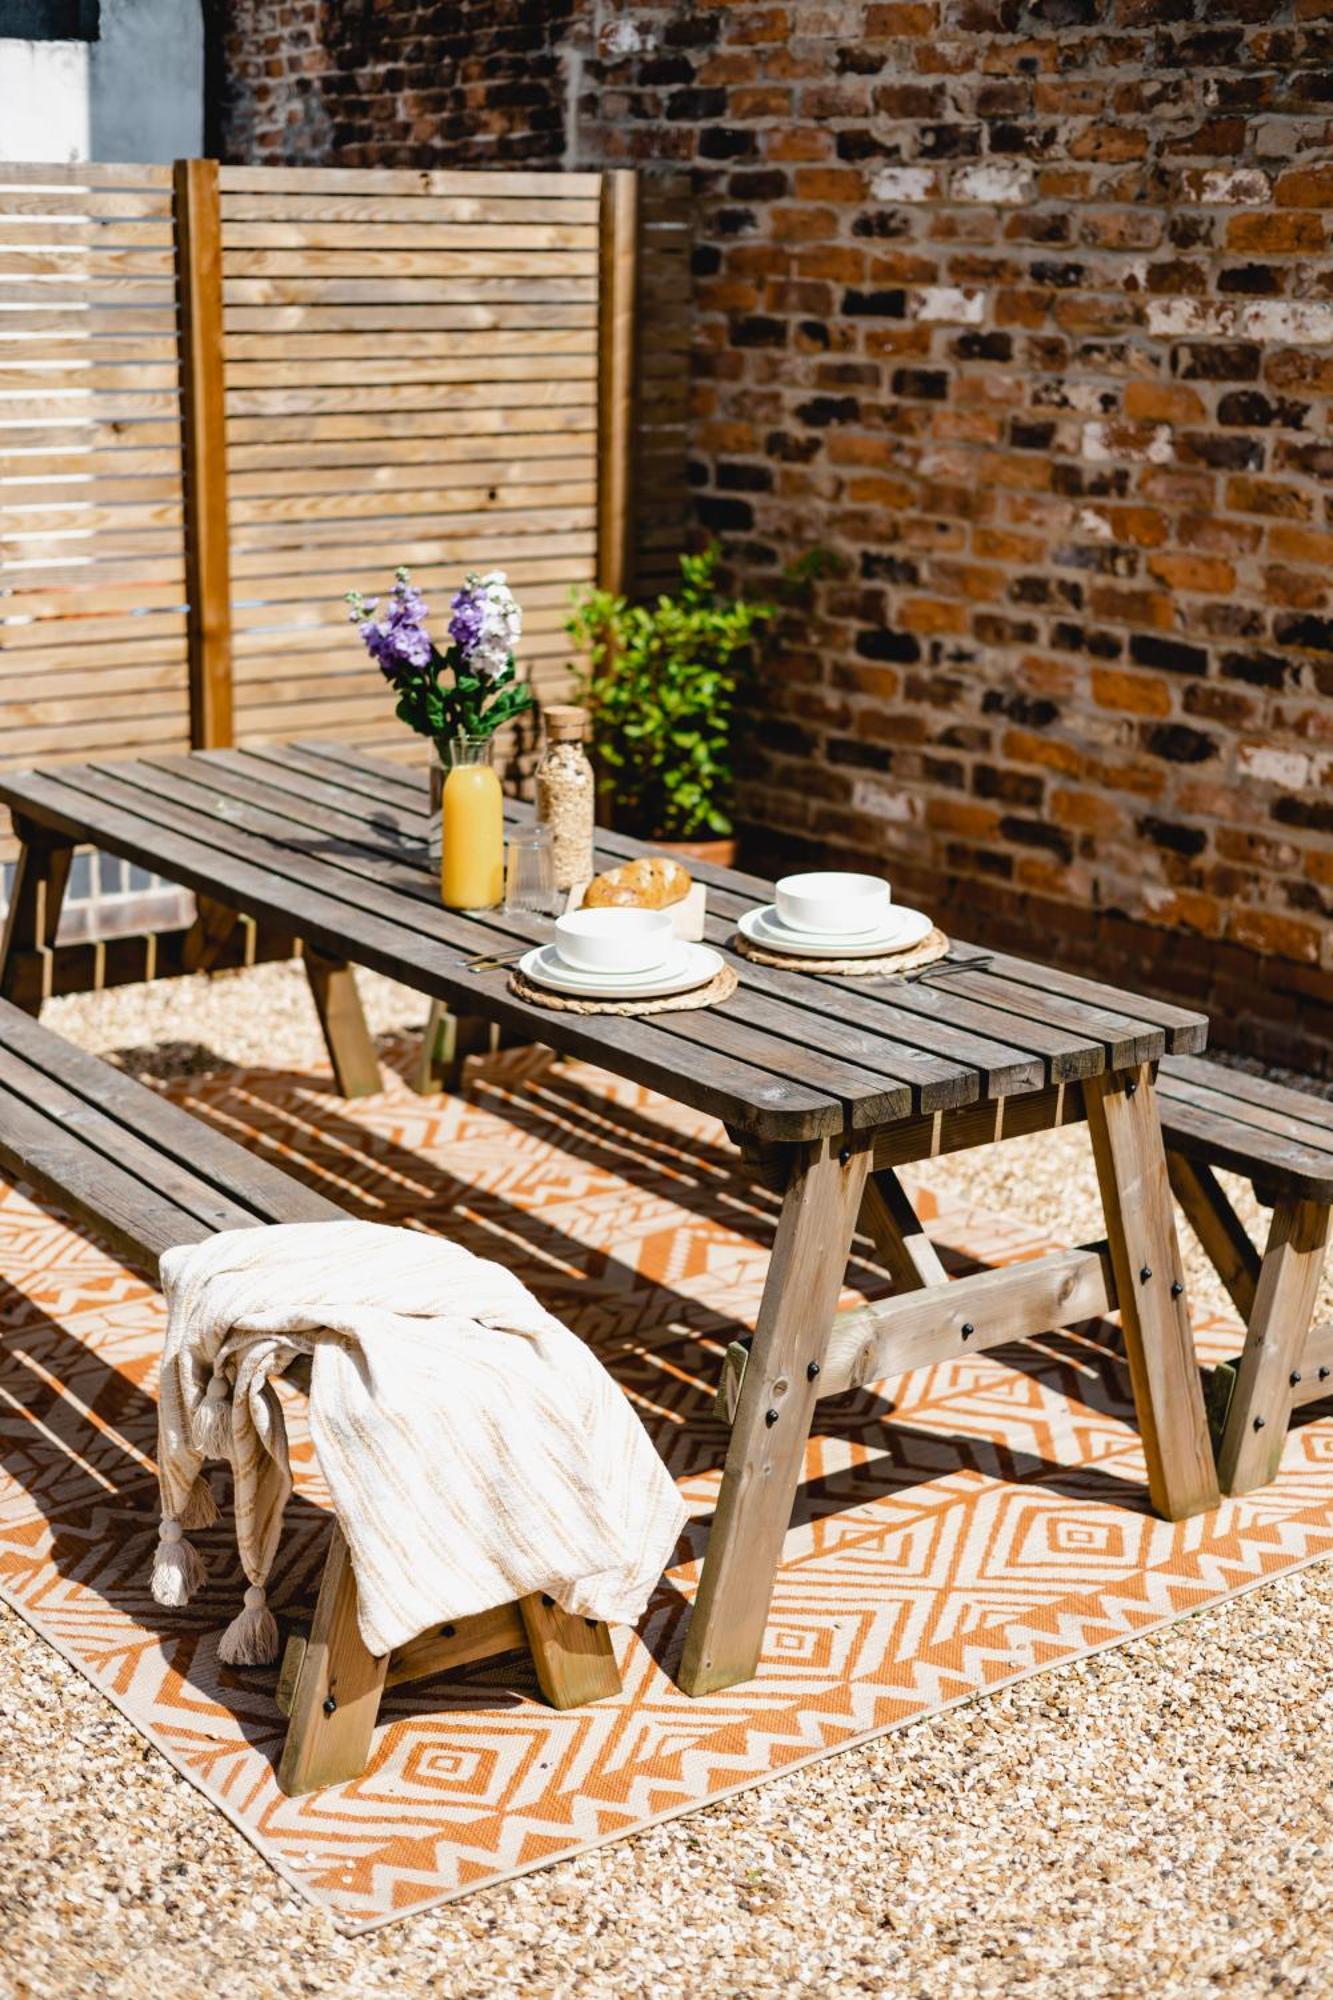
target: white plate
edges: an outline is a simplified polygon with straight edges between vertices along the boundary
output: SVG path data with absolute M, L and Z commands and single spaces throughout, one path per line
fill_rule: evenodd
M 528 952 L 519 962 L 519 970 L 535 983 L 568 996 L 607 999 L 634 999 L 660 997 L 686 992 L 710 982 L 724 963 L 718 953 L 708 946 L 681 941 L 663 968 L 648 974 L 599 976 L 582 972 L 565 964 L 550 944 Z
M 871 935 L 839 936 L 791 931 L 777 916 L 774 905 L 747 911 L 739 920 L 740 933 L 761 948 L 780 953 L 825 958 L 867 958 L 910 949 L 929 935 L 934 923 L 928 916 L 904 905 L 893 905 L 887 921 Z

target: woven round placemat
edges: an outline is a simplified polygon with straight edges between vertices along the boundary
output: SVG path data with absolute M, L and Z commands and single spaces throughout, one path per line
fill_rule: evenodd
M 553 1011 L 585 1015 L 643 1016 L 666 1012 L 695 1010 L 717 1004 L 733 995 L 739 983 L 737 973 L 724 964 L 710 982 L 689 992 L 639 1000 L 601 1001 L 562 996 L 531 981 L 518 970 L 511 971 L 508 984 L 511 992 L 525 1002 Z
M 821 974 L 868 977 L 882 977 L 905 973 L 929 965 L 946 956 L 950 948 L 949 938 L 938 927 L 934 929 L 916 945 L 896 953 L 867 958 L 839 959 L 771 952 L 753 943 L 738 932 L 729 942 L 729 948 L 759 964 L 779 969 Z

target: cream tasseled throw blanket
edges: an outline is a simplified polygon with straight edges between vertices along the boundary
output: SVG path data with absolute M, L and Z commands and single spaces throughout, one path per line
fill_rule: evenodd
M 205 1572 L 183 1531 L 213 1524 L 218 1512 L 201 1468 L 208 1456 L 232 1461 L 238 1550 L 251 1586 L 218 1651 L 229 1664 L 259 1664 L 276 1657 L 277 1631 L 264 1594 L 291 1485 L 284 1416 L 273 1384 L 300 1355 L 311 1357 L 309 1423 L 318 1460 L 351 1554 L 362 1638 L 379 1656 L 435 1625 L 545 1591 L 570 1613 L 617 1623 L 637 1622 L 688 1514 L 636 1414 L 598 1359 L 504 1268 L 434 1236 L 352 1220 L 235 1230 L 166 1253 L 160 1267 L 169 1312 L 159 1408 L 159 1473 L 163 1513 L 152 1593 L 168 1606 L 186 1604 Z

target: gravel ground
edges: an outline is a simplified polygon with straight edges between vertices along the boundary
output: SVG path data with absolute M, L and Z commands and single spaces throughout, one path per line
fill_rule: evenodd
M 1333 1655 L 1333 1569 L 1317 1566 L 1135 1643 L 1043 1675 L 617 1845 L 355 1940 L 288 1892 L 248 1845 L 70 1668 L 0 1607 L 0 1994 L 18 1996 L 154 1996 L 154 2000 L 290 1995 L 589 1996 L 748 2000 L 774 1995 L 1073 2000 L 1322 1994 L 1333 1991 L 1333 1924 L 1322 1866 L 1333 1863 L 1333 1767 L 1327 1663 Z M 240 1061 L 312 1061 L 320 1048 L 300 971 L 268 966 L 241 976 L 58 1001 L 45 1018 L 62 1032 L 144 1074 L 169 1075 Z M 1097 1232 L 1096 1191 L 1079 1131 L 940 1163 L 929 1185 L 1034 1218 L 1074 1242 Z M 382 980 L 363 979 L 369 1015 L 380 1033 L 421 1024 L 422 1001 Z M 1192 1291 L 1202 1305 L 1221 1304 L 1216 1283 L 1187 1236 Z

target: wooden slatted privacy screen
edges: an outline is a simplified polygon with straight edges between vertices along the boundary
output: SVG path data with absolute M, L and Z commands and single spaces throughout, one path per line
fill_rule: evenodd
M 440 615 L 465 568 L 505 567 L 525 607 L 524 660 L 542 697 L 559 691 L 569 651 L 563 629 L 572 590 L 600 578 L 633 591 L 638 550 L 634 485 L 642 457 L 645 581 L 657 587 L 684 519 L 684 302 L 689 268 L 680 189 L 664 184 L 639 204 L 629 175 L 220 168 L 198 161 L 168 166 L 0 164 L 0 757 L 18 763 L 300 734 L 336 734 L 420 756 L 345 620 L 344 591 L 384 592 L 396 562 L 408 562 Z M 635 380 L 644 378 L 642 452 Z
M 236 732 L 241 739 L 311 730 L 410 750 L 382 689 L 349 639 L 341 593 L 351 586 L 382 595 L 396 562 L 407 562 L 440 615 L 464 568 L 504 567 L 524 606 L 523 657 L 540 696 L 558 692 L 570 651 L 563 629 L 572 589 L 596 579 L 598 482 L 598 320 L 601 175 L 221 169 L 220 196 Z
M 189 745 L 189 728 L 172 174 L 165 166 L 0 166 L 0 752 L 8 762 Z

